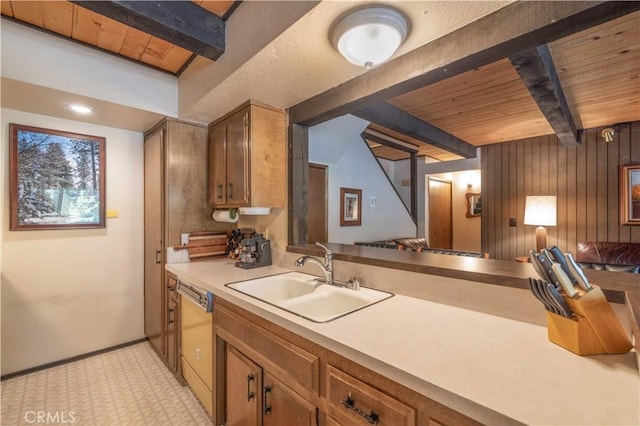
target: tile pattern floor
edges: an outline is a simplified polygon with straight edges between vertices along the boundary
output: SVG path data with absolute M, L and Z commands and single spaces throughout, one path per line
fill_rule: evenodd
M 1 422 L 2 426 L 45 424 L 57 424 L 123 426 L 143 425 L 166 426 L 210 425 L 211 421 L 189 388 L 181 386 L 157 356 L 147 341 L 123 348 L 44 370 L 2 381 L 1 386 Z

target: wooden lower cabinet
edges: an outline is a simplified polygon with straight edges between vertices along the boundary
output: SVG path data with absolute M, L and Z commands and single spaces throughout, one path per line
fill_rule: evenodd
M 370 386 L 364 382 L 330 365 L 326 365 L 326 395 L 328 402 L 328 414 L 336 419 L 340 419 L 342 424 L 364 425 L 373 424 L 393 426 L 414 426 L 416 422 L 416 410 L 394 398 Z
M 306 426 L 317 425 L 317 408 L 311 403 L 285 385 L 266 371 L 263 377 L 263 426 L 270 426 L 293 425 Z
M 215 398 L 218 409 L 213 424 L 231 426 L 259 425 L 270 426 L 293 425 L 344 426 L 358 425 L 407 426 L 421 425 L 438 426 L 475 425 L 479 423 L 447 407 L 413 391 L 363 366 L 219 298 L 215 307 L 216 317 L 214 338 L 218 343 L 216 347 L 218 360 L 215 369 L 217 388 Z
M 166 359 L 167 363 L 171 370 L 178 378 L 182 377 L 180 362 L 180 294 L 176 291 L 177 279 L 174 274 L 167 274 L 166 281 L 166 294 L 167 306 L 165 330 L 165 337 Z
M 227 426 L 243 426 L 258 425 L 261 418 L 261 403 L 262 369 L 248 358 L 229 345 L 226 345 L 225 352 L 225 397 L 226 402 L 225 409 Z
M 257 425 L 272 426 L 292 425 L 303 426 L 317 425 L 317 410 L 315 406 L 282 383 L 232 346 L 227 344 L 225 351 L 225 389 L 226 403 L 225 407 L 226 417 L 225 426 L 253 426 Z

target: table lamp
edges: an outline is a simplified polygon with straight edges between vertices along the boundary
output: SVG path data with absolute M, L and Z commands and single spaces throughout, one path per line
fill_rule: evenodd
M 524 220 L 524 225 L 530 225 L 537 226 L 536 231 L 536 250 L 538 252 L 547 247 L 547 236 L 545 226 L 556 226 L 556 210 L 557 196 L 526 196 Z

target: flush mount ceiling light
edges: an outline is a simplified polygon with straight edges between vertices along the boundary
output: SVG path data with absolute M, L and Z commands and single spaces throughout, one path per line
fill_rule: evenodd
M 93 108 L 88 106 L 87 106 L 80 104 L 68 103 L 64 105 L 66 109 L 73 111 L 80 114 L 89 114 L 93 112 Z
M 349 62 L 370 69 L 390 58 L 407 37 L 409 30 L 409 24 L 407 18 L 400 12 L 387 6 L 374 6 L 356 10 L 342 17 L 334 26 L 332 33 L 332 39 L 334 46 Z

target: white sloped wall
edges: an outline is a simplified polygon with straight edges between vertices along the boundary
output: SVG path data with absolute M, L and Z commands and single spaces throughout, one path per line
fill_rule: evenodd
M 330 242 L 351 244 L 357 241 L 370 241 L 401 237 L 412 237 L 416 235 L 416 226 L 381 168 L 360 135 L 369 122 L 350 115 L 346 115 L 309 128 L 309 162 L 328 165 L 328 236 Z M 363 198 L 362 203 L 362 226 L 339 226 L 340 192 L 341 187 L 361 189 Z M 375 207 L 371 205 L 371 197 L 375 197 Z

